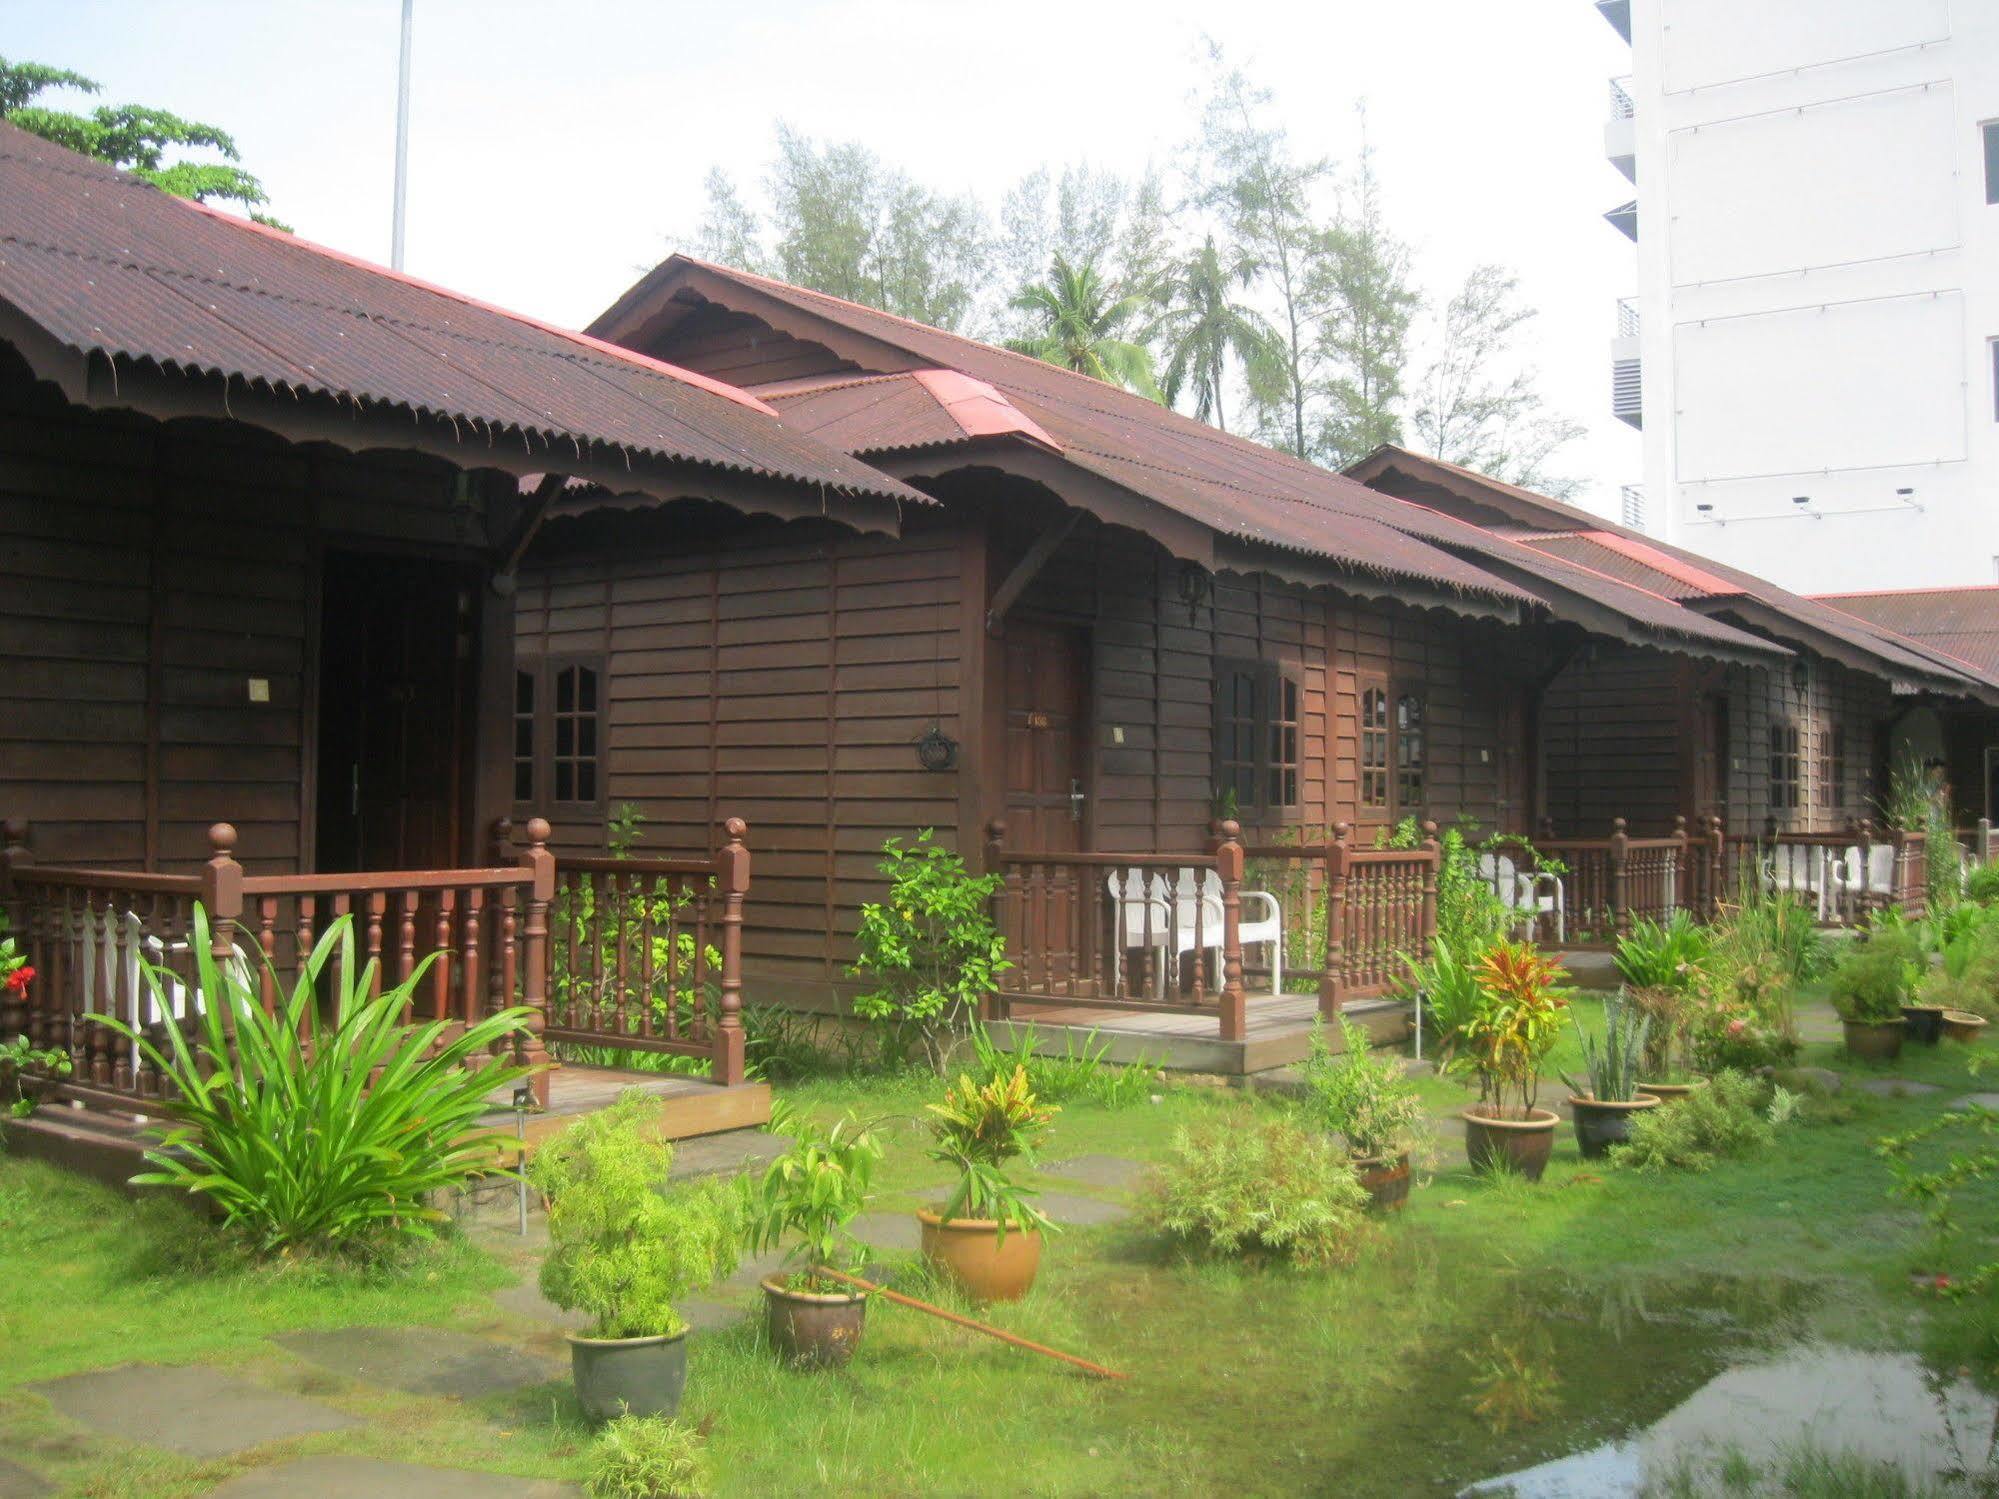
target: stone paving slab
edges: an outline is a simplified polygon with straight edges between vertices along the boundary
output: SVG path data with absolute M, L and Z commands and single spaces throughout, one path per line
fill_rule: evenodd
M 541 1292 L 535 1276 L 531 1276 L 518 1284 L 494 1294 L 493 1300 L 504 1309 L 520 1317 L 565 1331 L 580 1332 L 590 1321 L 589 1315 L 581 1310 L 566 1311 L 549 1301 Z
M 1120 1221 L 1130 1217 L 1131 1209 L 1125 1204 L 1060 1192 L 1045 1192 L 1037 1195 L 1032 1202 L 1059 1225 L 1083 1227 L 1094 1226 Z
M 1919 1097 L 1934 1094 L 1942 1090 L 1936 1085 L 1912 1080 L 1891 1077 L 1887 1078 L 1869 1078 L 1858 1081 L 1857 1085 L 1861 1090 L 1876 1096 L 1890 1098 Z
M 731 1130 L 717 1135 L 694 1137 L 674 1142 L 674 1159 L 669 1175 L 675 1181 L 710 1175 L 728 1174 L 763 1165 L 790 1146 L 791 1138 L 763 1129 Z
M 686 1322 L 691 1333 L 702 1333 L 722 1330 L 744 1320 L 750 1313 L 750 1305 L 741 1303 L 726 1303 L 706 1298 L 696 1297 L 679 1303 L 676 1308 Z M 759 1292 L 757 1305 L 761 1305 L 762 1292 Z
M 1105 1190 L 1126 1191 L 1134 1187 L 1147 1168 L 1144 1162 L 1109 1154 L 1093 1153 L 1050 1164 L 1042 1168 L 1045 1175 L 1062 1178 Z
M 851 1229 L 855 1237 L 877 1250 L 893 1252 L 914 1252 L 920 1248 L 921 1226 L 914 1212 L 878 1212 L 862 1214 L 853 1221 Z
M 210 1499 L 581 1499 L 583 1487 L 561 1481 L 435 1468 L 350 1455 L 324 1455 L 305 1458 L 243 1474 L 210 1491 Z
M 409 1327 L 365 1327 L 283 1334 L 272 1341 L 326 1370 L 361 1381 L 416 1394 L 465 1399 L 476 1399 L 547 1382 L 566 1374 L 564 1366 L 511 1345 L 455 1331 L 413 1325 Z
M 778 1271 L 786 1262 L 788 1249 L 780 1248 L 745 1258 L 738 1270 L 719 1284 L 729 1287 L 754 1287 L 765 1277 Z
M 1988 1109 L 1999 1110 L 1999 1093 L 1989 1092 L 1980 1092 L 1966 1095 L 1951 1101 L 1951 1109 L 1962 1109 L 1976 1106 Z
M 320 1402 L 254 1385 L 203 1365 L 176 1367 L 136 1364 L 78 1374 L 28 1387 L 48 1400 L 65 1417 L 97 1433 L 202 1458 L 225 1456 L 270 1441 L 357 1425 L 352 1418 Z
M 0 1456 L 0 1499 L 37 1499 L 54 1492 L 53 1484 L 38 1474 L 5 1458 Z

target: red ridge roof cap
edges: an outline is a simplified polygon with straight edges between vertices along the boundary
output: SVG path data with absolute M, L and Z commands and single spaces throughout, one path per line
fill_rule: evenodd
M 969 437 L 1023 435 L 1059 453 L 1062 446 L 991 384 L 953 369 L 927 369 L 910 373 Z
M 1696 566 L 1616 532 L 1597 530 L 1575 533 L 1597 544 L 1641 563 L 1682 583 L 1712 596 L 1728 596 L 1743 593 L 1742 588 Z

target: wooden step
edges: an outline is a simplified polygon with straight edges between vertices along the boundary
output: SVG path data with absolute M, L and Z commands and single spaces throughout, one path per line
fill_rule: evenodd
M 63 1099 L 53 1099 L 26 1117 L 0 1120 L 8 1154 L 47 1161 L 124 1191 L 137 1193 L 129 1178 L 147 1168 L 143 1152 L 158 1141 L 145 1125 L 130 1115 L 92 1108 L 73 1107 Z

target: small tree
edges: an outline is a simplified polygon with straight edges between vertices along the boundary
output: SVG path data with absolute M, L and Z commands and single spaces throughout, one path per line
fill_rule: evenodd
M 998 877 L 970 875 L 960 857 L 935 843 L 933 830 L 925 829 L 907 846 L 898 837 L 886 840 L 880 870 L 890 881 L 886 900 L 862 905 L 853 975 L 870 980 L 873 987 L 854 998 L 854 1012 L 884 1030 L 884 1052 L 895 1061 L 906 1058 L 912 1045 L 920 1045 L 930 1066 L 942 1076 L 950 1030 L 996 987 L 998 976 L 1012 967 L 989 908 L 1000 884 Z

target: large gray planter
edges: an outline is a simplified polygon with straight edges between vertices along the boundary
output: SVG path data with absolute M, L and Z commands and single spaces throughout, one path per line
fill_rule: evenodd
M 569 1335 L 574 1385 L 580 1406 L 588 1419 L 600 1422 L 612 1420 L 623 1414 L 672 1416 L 677 1413 L 686 1380 L 685 1332 L 670 1335 L 627 1339 L 595 1339 Z

